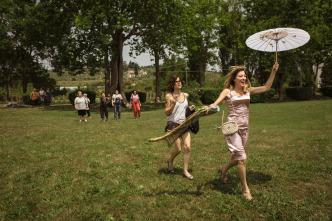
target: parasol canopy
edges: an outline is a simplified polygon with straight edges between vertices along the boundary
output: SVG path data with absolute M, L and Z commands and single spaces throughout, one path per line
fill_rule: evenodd
M 277 28 L 275 29 L 271 29 L 259 32 L 250 36 L 246 41 L 247 46 L 255 50 L 267 52 L 276 52 L 276 61 L 277 59 L 277 51 L 283 51 L 290 50 L 301 46 L 307 43 L 310 39 L 310 35 L 305 31 L 300 29 L 294 28 Z

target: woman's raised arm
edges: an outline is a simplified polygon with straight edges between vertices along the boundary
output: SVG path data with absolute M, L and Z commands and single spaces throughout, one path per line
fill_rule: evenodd
M 250 94 L 256 94 L 263 93 L 269 91 L 271 87 L 275 77 L 277 71 L 279 67 L 279 66 L 278 62 L 274 62 L 276 63 L 274 64 L 270 75 L 267 81 L 264 86 L 255 87 L 251 87 L 250 90 Z

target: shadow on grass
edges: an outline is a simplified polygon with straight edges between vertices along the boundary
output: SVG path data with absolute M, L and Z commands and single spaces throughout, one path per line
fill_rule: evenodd
M 199 196 L 203 195 L 202 188 L 206 189 L 210 189 L 215 191 L 219 191 L 224 194 L 237 195 L 236 189 L 240 181 L 239 176 L 238 178 L 237 172 L 232 172 L 227 174 L 229 178 L 227 184 L 222 184 L 219 178 L 210 181 L 203 184 L 201 184 L 196 187 L 196 191 L 189 190 L 173 191 L 161 191 L 157 193 L 148 195 L 146 196 L 164 195 L 162 194 L 175 195 L 180 195 L 185 194 Z M 247 180 L 248 184 L 258 185 L 263 184 L 268 182 L 272 179 L 271 175 L 259 172 L 247 171 Z M 167 168 L 163 168 L 158 171 L 158 173 L 172 175 L 178 175 L 182 176 L 182 169 L 175 168 L 174 173 L 170 173 Z
M 42 107 L 44 111 L 71 111 L 75 110 L 75 109 L 74 105 L 68 104 L 59 104 L 61 105 L 42 106 L 40 107 Z M 164 103 L 143 103 L 141 107 L 141 112 L 145 112 L 152 111 L 160 109 L 162 109 L 166 106 L 165 105 Z M 97 112 L 99 113 L 99 104 L 92 104 L 90 108 L 90 111 Z M 133 109 L 126 108 L 123 106 L 122 105 L 121 112 L 133 112 Z M 113 107 L 108 107 L 108 111 L 111 112 L 115 111 L 114 110 Z
M 174 168 L 174 173 L 170 173 L 167 168 L 161 168 L 163 169 L 159 169 L 158 172 L 160 174 L 164 174 L 168 175 L 166 174 L 173 175 L 179 175 L 183 176 L 183 170 L 179 168 Z M 192 171 L 192 169 L 188 169 L 188 172 L 191 173 Z M 167 164 L 164 165 L 167 167 Z
M 199 184 L 196 188 L 196 191 L 190 190 L 189 189 L 176 191 L 177 190 L 171 190 L 173 191 L 168 190 L 166 191 L 162 191 L 152 194 L 148 194 L 145 196 L 152 197 L 158 195 L 166 195 L 164 194 L 171 195 L 192 195 L 199 196 L 203 195 L 203 192 L 201 192 L 201 187 Z M 167 168 L 163 168 L 157 171 L 160 174 L 165 174 L 171 176 L 180 176 L 184 178 L 182 179 L 186 179 L 187 178 L 183 177 L 183 170 L 179 168 L 174 168 L 174 173 L 170 173 Z M 193 171 L 190 169 L 187 171 L 191 173 Z M 192 181 L 187 180 L 190 182 Z
M 171 195 L 192 195 L 199 196 L 203 195 L 203 192 L 201 192 L 201 187 L 199 186 L 197 186 L 197 190 L 196 191 L 190 190 L 186 189 L 188 190 L 184 190 L 176 191 L 177 190 L 171 191 L 161 191 L 157 193 L 153 194 L 148 194 L 145 196 L 152 197 L 159 195 L 166 195 L 164 194 Z
M 220 180 L 220 178 L 212 180 L 208 182 L 201 186 L 203 186 L 209 187 L 213 190 L 219 191 L 225 194 L 236 194 L 235 190 L 239 183 L 240 183 L 240 179 L 237 173 L 238 172 L 230 172 L 232 173 L 228 173 L 227 178 L 228 176 L 228 183 L 226 184 L 222 184 Z M 247 171 L 246 178 L 247 176 L 247 182 L 250 187 L 250 184 L 254 185 L 258 185 L 263 184 L 268 182 L 272 179 L 271 175 L 259 172 Z

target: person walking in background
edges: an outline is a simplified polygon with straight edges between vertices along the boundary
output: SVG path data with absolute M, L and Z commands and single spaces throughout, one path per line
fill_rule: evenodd
M 38 103 L 39 98 L 39 94 L 35 88 L 34 88 L 31 93 L 30 95 L 30 99 L 33 101 L 33 105 L 37 105 Z
M 86 100 L 88 105 L 87 106 L 86 111 L 88 115 L 89 118 L 91 118 L 90 112 L 89 108 L 90 110 L 90 102 L 89 98 L 88 98 L 86 93 L 85 92 L 84 97 Z
M 252 197 L 246 181 L 246 158 L 247 160 L 246 150 L 248 142 L 249 132 L 249 113 L 250 95 L 262 93 L 270 90 L 277 71 L 279 66 L 277 62 L 273 65 L 271 73 L 265 85 L 258 87 L 251 87 L 246 70 L 244 66 L 236 66 L 230 71 L 224 84 L 225 89 L 221 92 L 219 98 L 211 105 L 218 105 L 225 99 L 228 106 L 228 116 L 227 121 L 235 121 L 239 127 L 238 131 L 230 135 L 225 135 L 225 139 L 228 146 L 228 149 L 231 154 L 231 158 L 228 163 L 219 168 L 218 172 L 221 172 L 221 183 L 227 183 L 227 172 L 231 167 L 237 166 L 239 175 L 242 185 L 243 195 L 250 201 Z
M 52 100 L 51 93 L 50 89 L 48 88 L 47 87 L 46 95 L 46 99 L 47 105 L 50 105 Z
M 119 120 L 121 117 L 121 100 L 123 99 L 121 95 L 118 90 L 116 90 L 112 97 L 112 105 L 114 108 L 114 118 L 116 121 L 117 117 Z
M 45 92 L 42 87 L 41 89 L 40 87 L 39 96 L 41 101 L 41 105 L 44 105 Z
M 77 96 L 74 101 L 76 111 L 77 109 L 78 111 L 79 122 L 83 121 L 80 119 L 83 117 L 85 122 L 87 122 L 86 115 L 86 109 L 88 106 L 87 102 L 83 95 L 81 91 L 79 91 Z
M 140 119 L 140 107 L 141 105 L 139 96 L 136 90 L 134 90 L 131 96 L 130 101 L 132 105 L 134 112 L 135 119 L 137 119 L 137 114 Z
M 107 104 L 109 103 L 109 99 L 110 98 L 106 97 L 105 93 L 103 93 L 101 94 L 100 103 L 100 115 L 102 119 L 103 123 L 105 120 L 105 116 L 106 118 L 107 121 L 108 119 L 108 109 Z

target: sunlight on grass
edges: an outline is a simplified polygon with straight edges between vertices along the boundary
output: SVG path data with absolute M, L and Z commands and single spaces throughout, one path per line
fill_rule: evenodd
M 192 151 L 189 170 L 196 178 L 192 181 L 182 178 L 183 159 L 181 155 L 175 160 L 175 175 L 168 174 L 166 161 L 169 156 L 170 150 L 164 142 L 156 143 L 147 143 L 148 138 L 162 135 L 166 120 L 162 105 L 143 105 L 142 120 L 134 119 L 133 112 L 125 110 L 121 120 L 113 120 L 103 123 L 98 114 L 98 109 L 92 109 L 92 118 L 86 123 L 79 123 L 76 114 L 71 105 L 54 106 L 29 109 L 0 109 L 0 161 L 0 219 L 59 219 L 64 220 L 79 219 L 126 220 L 170 220 L 174 219 L 191 220 L 296 220 L 310 219 L 315 220 L 329 220 L 331 215 L 331 139 L 332 100 L 251 105 L 247 179 L 254 198 L 253 202 L 247 202 L 241 195 L 241 184 L 236 169 L 231 169 L 228 175 L 229 183 L 225 185 L 220 184 L 217 168 L 230 158 L 223 135 L 214 129 L 215 125 L 221 125 L 221 113 L 200 119 L 200 132 L 196 135 L 192 135 Z M 110 108 L 110 119 L 114 116 Z

